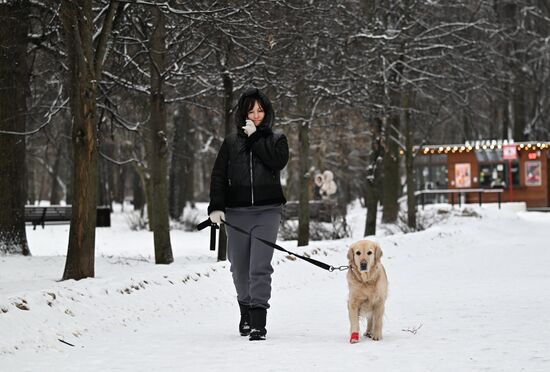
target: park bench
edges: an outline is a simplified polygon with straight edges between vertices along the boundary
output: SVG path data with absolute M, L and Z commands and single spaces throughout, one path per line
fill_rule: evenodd
M 44 229 L 44 224 L 66 223 L 70 222 L 72 214 L 72 206 L 50 205 L 52 206 L 37 206 L 27 205 L 25 208 L 25 222 L 30 222 L 35 230 L 37 225 L 41 225 Z M 96 227 L 111 227 L 110 216 L 111 210 L 109 206 L 97 206 L 97 218 Z
M 332 222 L 335 218 L 341 214 L 335 202 L 331 200 L 309 200 L 309 213 L 311 221 L 324 222 Z M 297 220 L 299 212 L 299 201 L 289 201 L 283 206 L 282 217 L 283 221 L 290 220 Z

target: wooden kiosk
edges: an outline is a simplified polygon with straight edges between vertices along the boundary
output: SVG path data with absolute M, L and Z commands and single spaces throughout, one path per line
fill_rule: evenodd
M 501 197 L 503 202 L 514 201 L 524 201 L 528 208 L 541 208 L 550 207 L 550 142 L 527 142 L 499 141 L 493 140 L 469 142 L 457 145 L 434 145 L 422 146 L 418 151 L 415 159 L 416 185 L 417 190 L 436 189 L 463 189 L 466 203 L 480 203 L 481 192 L 465 192 L 469 190 L 503 189 Z M 497 193 L 486 192 L 483 196 L 483 202 L 497 202 Z

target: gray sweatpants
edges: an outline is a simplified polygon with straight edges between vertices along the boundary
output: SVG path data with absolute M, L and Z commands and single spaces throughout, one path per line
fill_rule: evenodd
M 271 296 L 271 276 L 273 269 L 271 262 L 273 255 L 274 249 L 261 242 L 226 225 L 228 241 L 227 248 L 233 280 L 237 292 L 238 302 L 255 307 L 269 308 L 269 300 Z M 225 214 L 227 222 L 240 228 L 256 236 L 275 243 L 280 223 L 282 205 L 269 205 L 267 206 L 256 206 L 237 208 L 226 208 Z

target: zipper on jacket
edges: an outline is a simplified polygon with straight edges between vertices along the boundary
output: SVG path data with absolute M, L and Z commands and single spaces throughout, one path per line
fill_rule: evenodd
M 230 187 L 231 185 L 231 175 L 229 175 L 228 179 L 228 183 Z M 228 164 L 228 170 L 232 169 L 231 168 L 231 162 L 229 159 Z M 230 172 L 229 172 L 230 174 L 232 173 Z
M 251 201 L 253 206 L 254 204 L 254 193 L 253 186 L 254 188 L 253 179 L 253 168 L 252 155 L 252 151 L 250 151 L 250 170 L 251 188 Z

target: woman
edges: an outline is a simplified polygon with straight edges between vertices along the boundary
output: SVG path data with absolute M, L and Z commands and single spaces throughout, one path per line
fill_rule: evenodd
M 274 133 L 271 128 L 274 117 L 271 101 L 259 90 L 254 88 L 243 93 L 239 100 L 234 117 L 237 133 L 229 134 L 222 144 L 215 162 L 211 177 L 210 200 L 208 211 L 211 221 L 220 224 L 227 220 L 228 224 L 241 228 L 253 235 L 272 242 L 276 241 L 280 220 L 282 205 L 286 202 L 280 182 L 280 172 L 288 162 L 289 152 L 287 138 L 281 133 Z M 251 341 L 266 339 L 266 311 L 270 307 L 268 302 L 271 296 L 271 282 L 273 249 L 261 242 L 227 226 L 228 243 L 227 247 L 233 280 L 237 293 L 241 316 L 239 324 L 239 331 L 242 336 L 248 336 Z

